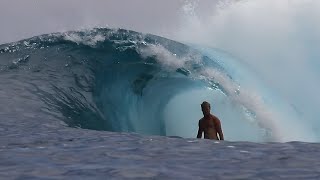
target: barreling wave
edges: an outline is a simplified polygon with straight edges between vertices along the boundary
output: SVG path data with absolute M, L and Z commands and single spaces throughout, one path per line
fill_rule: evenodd
M 122 132 L 134 132 L 146 134 L 170 136 L 195 137 L 198 119 L 202 116 L 199 106 L 204 99 L 212 103 L 213 110 L 221 119 L 227 139 L 232 140 L 267 141 L 273 140 L 280 141 L 292 140 L 301 135 L 303 127 L 293 121 L 289 121 L 291 129 L 279 125 L 280 118 L 288 118 L 278 113 L 284 109 L 282 107 L 272 108 L 265 98 L 265 89 L 250 88 L 248 79 L 259 84 L 259 80 L 249 73 L 229 55 L 219 50 L 186 45 L 157 36 L 120 29 L 110 29 L 98 28 L 92 30 L 50 34 L 39 36 L 13 43 L 0 46 L 0 74 L 24 74 L 24 78 L 19 80 L 28 84 L 24 90 L 34 93 L 45 106 L 40 110 L 48 115 L 64 122 L 71 127 Z M 291 134 L 294 130 L 299 134 Z M 240 70 L 249 74 L 239 73 Z

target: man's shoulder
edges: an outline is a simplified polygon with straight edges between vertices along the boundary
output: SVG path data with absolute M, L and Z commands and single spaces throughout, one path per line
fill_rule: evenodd
M 211 115 L 212 119 L 216 122 L 220 122 L 220 119 L 214 115 L 212 113 Z
M 203 124 L 205 122 L 205 118 L 203 117 L 199 120 L 199 124 Z

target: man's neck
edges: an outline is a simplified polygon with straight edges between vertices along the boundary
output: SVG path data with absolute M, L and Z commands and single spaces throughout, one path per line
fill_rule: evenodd
M 207 114 L 209 115 L 204 115 L 204 119 L 210 118 L 211 116 L 211 114 Z

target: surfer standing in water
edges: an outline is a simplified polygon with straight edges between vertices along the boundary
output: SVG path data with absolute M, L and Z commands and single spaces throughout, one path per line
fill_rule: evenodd
M 202 133 L 204 133 L 204 138 L 207 139 L 220 140 L 224 140 L 223 132 L 222 131 L 221 127 L 221 123 L 219 119 L 215 116 L 210 113 L 210 109 L 211 109 L 210 105 L 208 102 L 204 101 L 201 105 L 201 107 L 204 117 L 199 120 L 199 124 L 198 125 L 199 127 L 198 131 L 197 138 L 202 138 Z M 218 136 L 219 134 L 219 138 Z

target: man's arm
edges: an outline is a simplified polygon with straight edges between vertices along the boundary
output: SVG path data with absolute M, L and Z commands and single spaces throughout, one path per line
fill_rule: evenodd
M 219 138 L 220 140 L 224 140 L 224 136 L 222 130 L 220 121 L 217 117 L 216 122 L 216 126 L 217 130 L 216 128 L 218 135 L 219 133 Z
M 202 128 L 200 124 L 200 122 L 199 120 L 198 127 L 198 131 L 197 138 L 202 138 L 203 129 Z

